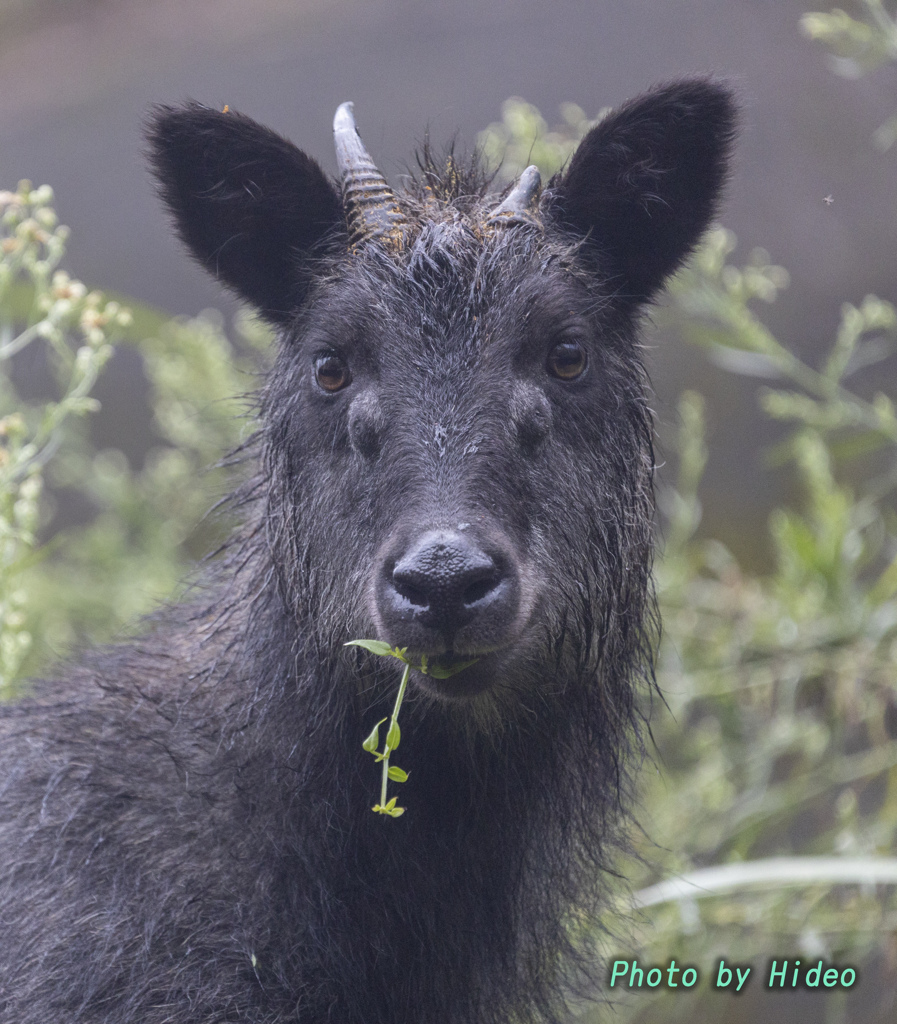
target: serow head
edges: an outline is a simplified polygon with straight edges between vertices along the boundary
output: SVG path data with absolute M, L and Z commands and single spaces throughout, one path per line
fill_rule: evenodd
M 298 624 L 335 652 L 345 640 L 372 637 L 445 664 L 478 658 L 476 665 L 444 680 L 420 676 L 415 682 L 440 697 L 457 698 L 549 687 L 599 671 L 626 678 L 645 653 L 646 620 L 651 617 L 652 437 L 645 376 L 636 346 L 639 313 L 692 251 L 717 208 L 735 129 L 736 107 L 726 86 L 699 78 L 658 87 L 620 107 L 587 132 L 564 170 L 545 183 L 533 166 L 502 194 L 489 193 L 489 175 L 424 152 L 419 173 L 397 194 L 374 165 L 358 134 L 351 103 L 340 106 L 333 124 L 340 181 L 330 181 L 317 163 L 282 137 L 239 113 L 190 105 L 156 108 L 147 135 L 160 192 L 189 251 L 206 269 L 253 306 L 279 332 L 279 355 L 262 392 L 265 536 L 281 592 Z

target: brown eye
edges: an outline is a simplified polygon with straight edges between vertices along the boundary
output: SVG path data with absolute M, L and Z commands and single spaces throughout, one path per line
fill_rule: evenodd
M 578 342 L 563 342 L 554 346 L 549 355 L 546 363 L 548 372 L 557 378 L 566 381 L 571 381 L 579 377 L 584 371 L 586 367 L 586 354 L 584 349 Z
M 347 386 L 351 380 L 351 375 L 346 361 L 341 357 L 335 354 L 328 354 L 317 357 L 314 364 L 315 379 L 317 384 L 324 390 L 331 393 L 336 392 Z

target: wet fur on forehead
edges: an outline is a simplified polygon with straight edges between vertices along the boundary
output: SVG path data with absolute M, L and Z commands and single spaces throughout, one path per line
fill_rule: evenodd
M 492 189 L 498 171 L 488 170 L 478 149 L 465 159 L 458 159 L 452 144 L 438 157 L 427 141 L 416 157 L 418 172 L 406 174 L 400 201 L 409 218 L 405 247 L 392 258 L 392 266 L 403 269 L 408 278 L 425 289 L 468 281 L 481 287 L 495 276 L 505 278 L 517 267 L 521 277 L 531 270 L 546 271 L 551 264 L 575 276 L 580 283 L 591 290 L 601 287 L 592 265 L 586 269 L 577 258 L 584 241 L 555 228 L 547 215 L 543 231 L 527 225 L 487 227 L 488 218 L 512 188 Z M 558 173 L 544 186 L 539 204 L 547 212 L 554 206 L 555 190 L 562 176 Z M 477 293 L 469 297 L 475 302 Z
M 546 291 L 558 291 L 565 301 L 575 291 L 579 308 L 591 315 L 608 307 L 614 291 L 595 266 L 580 259 L 583 241 L 553 226 L 547 217 L 544 229 L 529 226 L 487 227 L 486 221 L 503 196 L 488 191 L 492 178 L 482 174 L 476 155 L 463 173 L 451 159 L 439 178 L 433 169 L 407 180 L 400 202 L 410 217 L 404 246 L 395 252 L 373 241 L 347 253 L 345 248 L 332 248 L 326 259 L 314 265 L 308 305 L 299 312 L 293 327 L 298 330 L 315 318 L 320 302 L 337 295 L 343 303 L 352 295 L 375 316 L 379 305 L 391 319 L 397 308 L 383 302 L 384 294 L 408 296 L 416 316 L 426 318 L 449 312 L 454 320 L 475 321 L 497 302 L 520 294 L 521 289 L 534 290 L 544 281 Z M 543 191 L 543 207 L 550 209 L 553 196 L 550 186 Z

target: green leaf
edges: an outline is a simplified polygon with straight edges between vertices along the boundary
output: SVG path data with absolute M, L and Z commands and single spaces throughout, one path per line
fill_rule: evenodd
M 403 770 L 396 766 L 390 766 L 388 770 L 388 778 L 393 781 L 401 783 L 406 782 L 408 778 L 408 774 Z
M 362 744 L 364 750 L 373 754 L 377 754 L 377 748 L 379 744 L 379 727 L 387 720 L 384 716 L 375 726 L 372 731 Z
M 442 666 L 438 664 L 433 664 L 428 667 L 428 674 L 434 678 L 443 679 L 456 675 L 465 669 L 477 663 L 480 659 L 475 657 L 474 659 L 449 666 Z
M 394 652 L 390 645 L 385 642 L 367 639 L 348 641 L 344 646 L 358 646 L 368 650 L 373 653 L 382 656 L 397 656 Z
M 396 807 L 396 802 L 397 798 L 393 796 L 382 809 L 383 813 L 388 814 L 393 817 L 397 817 L 404 813 L 405 808 Z
M 377 804 L 371 809 L 375 812 L 393 817 L 400 817 L 406 809 L 401 807 L 396 807 L 396 797 L 392 797 L 385 805 Z
M 401 732 L 398 721 L 394 721 L 390 727 L 386 739 L 386 743 L 390 751 L 393 751 L 397 749 L 399 745 L 401 737 Z

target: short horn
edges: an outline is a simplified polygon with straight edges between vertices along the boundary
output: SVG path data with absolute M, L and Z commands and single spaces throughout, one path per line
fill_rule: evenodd
M 352 102 L 345 102 L 338 107 L 333 122 L 334 138 L 337 160 L 344 191 L 344 200 L 350 244 L 356 246 L 372 239 L 377 239 L 391 248 L 398 249 L 402 247 L 407 220 L 401 209 L 397 198 L 373 162 L 360 138 L 355 122 Z
M 523 172 L 507 197 L 492 211 L 486 222 L 489 227 L 508 227 L 524 224 L 541 227 L 542 223 L 538 213 L 538 208 L 541 189 L 541 177 L 537 165 L 530 165 Z

